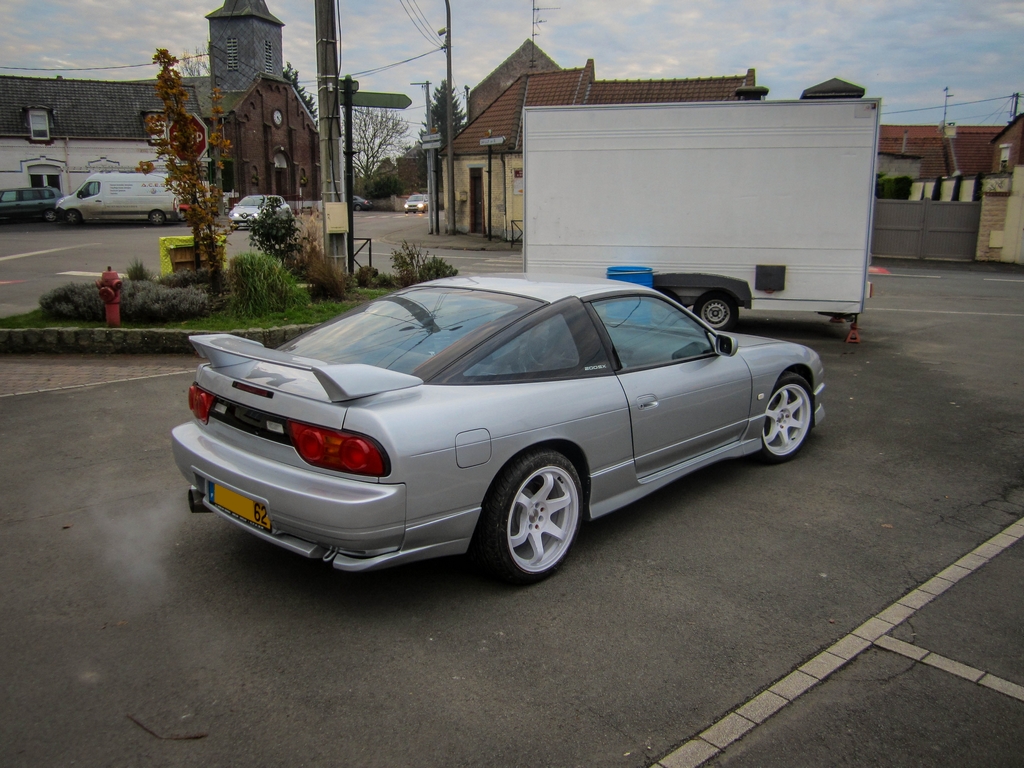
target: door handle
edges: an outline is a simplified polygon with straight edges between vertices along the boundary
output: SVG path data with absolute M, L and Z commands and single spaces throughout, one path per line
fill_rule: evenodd
M 658 407 L 659 402 L 656 396 L 652 394 L 639 396 L 636 400 L 638 410 L 651 409 Z

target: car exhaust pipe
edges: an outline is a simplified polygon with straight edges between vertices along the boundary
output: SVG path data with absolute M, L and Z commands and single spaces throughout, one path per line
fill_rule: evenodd
M 212 511 L 206 507 L 203 501 L 204 495 L 197 487 L 191 486 L 188 492 L 188 505 L 191 513 L 209 513 Z

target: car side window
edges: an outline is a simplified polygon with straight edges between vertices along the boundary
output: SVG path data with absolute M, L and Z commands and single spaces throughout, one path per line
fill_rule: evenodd
M 661 365 L 712 354 L 714 347 L 707 331 L 684 312 L 657 297 L 645 296 L 630 296 L 597 301 L 592 304 L 612 341 L 624 369 L 630 369 Z
M 15 202 L 17 198 L 17 192 L 14 190 L 9 190 L 7 191 L 0 192 L 0 202 Z
M 496 340 L 472 355 L 458 371 L 442 376 L 439 383 L 483 384 L 538 381 L 610 374 L 611 367 L 596 331 L 581 302 L 570 300 L 553 306 L 538 315 L 526 318 L 505 332 Z
M 92 181 L 83 186 L 79 193 L 80 198 L 85 198 L 97 195 L 100 190 L 100 183 L 96 181 Z

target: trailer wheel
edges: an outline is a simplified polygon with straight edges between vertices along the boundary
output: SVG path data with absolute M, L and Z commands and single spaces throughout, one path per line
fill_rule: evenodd
M 710 292 L 701 296 L 694 305 L 694 313 L 716 331 L 730 331 L 736 324 L 738 317 L 738 306 L 734 298 L 723 292 Z

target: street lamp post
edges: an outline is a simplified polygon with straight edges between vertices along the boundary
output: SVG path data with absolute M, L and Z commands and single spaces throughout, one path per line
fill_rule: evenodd
M 453 117 L 453 87 L 451 40 L 451 11 L 450 0 L 445 0 L 446 12 L 445 45 L 447 64 L 447 158 L 446 162 L 447 170 L 446 197 L 446 232 L 450 235 L 456 234 L 455 221 L 454 164 L 453 141 L 454 122 Z

